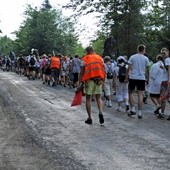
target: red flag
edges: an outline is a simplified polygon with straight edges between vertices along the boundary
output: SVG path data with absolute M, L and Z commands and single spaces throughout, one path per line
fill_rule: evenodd
M 81 89 L 80 91 L 76 91 L 72 102 L 71 107 L 81 105 L 82 103 L 82 96 L 83 94 Z

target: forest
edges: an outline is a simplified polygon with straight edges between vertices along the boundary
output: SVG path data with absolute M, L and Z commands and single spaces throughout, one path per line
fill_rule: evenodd
M 8 55 L 11 50 L 17 55 L 21 54 L 28 55 L 32 48 L 38 49 L 40 55 L 52 53 L 72 56 L 76 54 L 81 56 L 84 55 L 84 48 L 79 39 L 80 32 L 75 32 L 75 23 L 77 22 L 78 18 L 84 15 L 94 14 L 99 20 L 99 23 L 95 27 L 100 27 L 100 31 L 97 32 L 94 38 L 90 43 L 94 48 L 96 53 L 102 54 L 105 40 L 110 37 L 114 37 L 114 45 L 113 56 L 117 57 L 120 55 L 124 55 L 129 56 L 136 53 L 136 48 L 138 44 L 142 44 L 146 45 L 149 58 L 154 60 L 156 55 L 159 53 L 162 47 L 166 47 L 170 49 L 170 0 L 72 0 L 66 5 L 61 8 L 66 9 L 72 9 L 75 13 L 70 17 L 65 17 L 61 11 L 63 10 L 55 9 L 50 5 L 49 0 L 44 0 L 40 8 L 34 8 L 29 5 L 26 8 L 24 13 L 25 19 L 17 31 L 14 32 L 16 38 L 13 40 L 6 36 L 0 36 L 0 56 Z

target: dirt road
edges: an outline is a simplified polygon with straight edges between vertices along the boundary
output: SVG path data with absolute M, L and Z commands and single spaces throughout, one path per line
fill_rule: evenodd
M 92 112 L 93 110 L 93 126 L 85 125 L 86 114 L 84 102 L 81 107 L 70 108 L 71 101 L 74 94 L 72 90 L 60 86 L 53 88 L 42 84 L 41 80 L 30 81 L 26 78 L 13 73 L 3 72 L 0 71 L 0 101 L 1 105 L 0 110 L 0 170 L 21 170 L 57 170 L 64 169 L 73 170 L 78 169 L 103 170 L 103 169 L 112 170 L 170 170 L 170 123 L 165 120 L 160 120 L 156 119 L 153 113 L 153 105 L 149 104 L 144 106 L 144 117 L 141 121 L 135 117 L 130 119 L 125 112 L 120 113 L 116 111 L 116 105 L 115 101 L 112 108 L 104 108 L 105 124 L 101 127 L 98 121 L 98 113 L 96 107 L 96 103 L 93 103 Z

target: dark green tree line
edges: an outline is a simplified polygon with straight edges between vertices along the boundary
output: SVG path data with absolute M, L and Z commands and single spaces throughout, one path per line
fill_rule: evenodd
M 115 50 L 116 56 L 124 54 L 129 55 L 136 52 L 136 48 L 138 44 L 143 43 L 147 45 L 150 55 L 153 56 L 155 52 L 159 52 L 160 48 L 163 46 L 169 46 L 169 41 L 170 37 L 169 36 L 170 32 L 169 30 L 170 6 L 170 2 L 167 0 L 100 0 L 96 1 L 92 0 L 74 0 L 67 4 L 65 8 L 72 8 L 75 12 L 75 16 L 86 15 L 90 13 L 98 12 L 100 17 L 100 24 L 102 29 L 101 33 L 105 34 L 105 38 L 110 36 L 114 36 L 116 41 Z M 96 46 L 96 41 L 98 42 L 101 37 L 97 37 L 95 41 L 94 40 Z
M 25 53 L 29 51 L 32 47 L 38 49 L 40 54 L 47 53 L 52 53 L 53 51 L 56 53 L 60 53 L 66 55 L 73 53 L 74 55 L 76 45 L 78 45 L 78 41 L 77 37 L 74 33 L 74 29 L 73 25 L 69 20 L 69 19 L 64 17 L 60 11 L 52 8 L 48 0 L 46 0 L 42 5 L 42 6 L 39 11 L 37 8 L 33 8 L 30 6 L 28 6 L 25 12 L 25 16 L 26 18 L 23 24 L 20 28 L 16 33 L 17 38 L 15 42 L 16 43 L 17 51 L 20 51 Z

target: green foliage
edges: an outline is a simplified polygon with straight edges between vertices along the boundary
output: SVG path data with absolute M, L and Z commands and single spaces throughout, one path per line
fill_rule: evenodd
M 57 54 L 59 53 L 65 55 L 67 55 L 71 53 L 74 53 L 76 49 L 75 48 L 78 43 L 78 41 L 77 37 L 74 32 L 74 27 L 72 23 L 71 24 L 70 19 L 63 16 L 61 11 L 56 9 L 52 9 L 51 5 L 50 5 L 48 0 L 45 0 L 42 6 L 39 11 L 37 8 L 32 8 L 31 6 L 27 6 L 27 8 L 25 12 L 25 20 L 23 24 L 20 28 L 18 32 L 16 32 L 16 37 L 17 37 L 16 41 L 17 51 L 19 52 L 26 53 L 28 54 L 32 48 L 38 49 L 41 56 L 44 53 L 48 54 L 53 52 L 53 51 Z
M 92 41 L 92 45 L 96 53 L 102 55 L 103 51 L 103 45 L 106 38 L 106 34 L 105 36 L 104 33 L 100 32 L 98 32 L 98 35 L 96 39 Z
M 136 53 L 136 49 L 137 45 L 142 43 L 146 45 L 150 56 L 155 56 L 160 50 L 163 46 L 170 47 L 170 32 L 169 28 L 170 20 L 170 0 L 100 0 L 96 1 L 92 0 L 74 0 L 67 4 L 65 8 L 71 8 L 75 10 L 76 16 L 84 15 L 89 13 L 98 12 L 100 15 L 100 22 L 101 28 L 104 34 L 108 36 L 114 36 L 116 42 L 115 49 L 115 53 L 117 56 L 120 55 L 125 54 L 129 56 L 134 53 Z M 96 49 L 100 49 L 101 45 L 100 40 L 103 41 L 103 40 L 98 34 L 95 41 L 93 41 L 93 45 Z
M 0 56 L 8 55 L 10 51 L 13 51 L 14 49 L 14 43 L 11 39 L 6 36 L 2 37 L 0 37 Z

